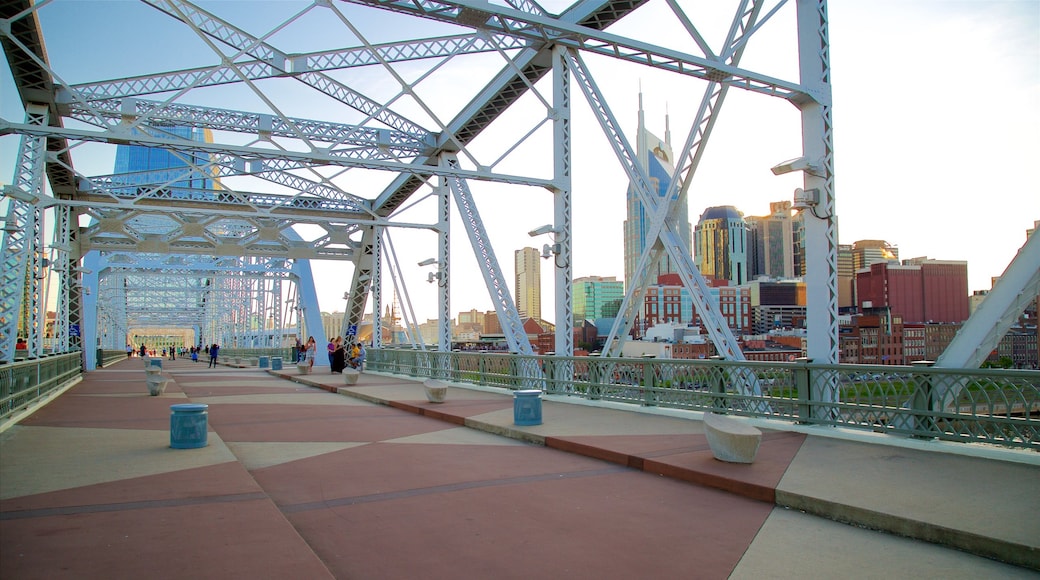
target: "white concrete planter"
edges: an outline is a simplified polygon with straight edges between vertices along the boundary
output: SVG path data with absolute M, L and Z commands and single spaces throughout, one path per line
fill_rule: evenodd
M 349 385 L 355 385 L 360 377 L 360 372 L 355 369 L 349 368 L 345 368 L 342 372 L 344 380 L 344 384 Z
M 169 380 L 161 375 L 149 375 L 146 382 L 149 393 L 152 396 L 157 396 L 162 395 Z
M 753 463 L 762 438 L 762 432 L 754 426 L 727 416 L 710 413 L 706 413 L 703 418 L 704 433 L 710 448 L 715 458 L 721 461 L 736 463 Z
M 304 363 L 305 364 L 297 364 L 298 373 L 301 374 L 309 374 L 310 372 L 310 367 L 308 364 Z
M 434 403 L 443 403 L 446 397 L 447 391 L 447 384 L 439 380 L 429 379 L 424 382 L 424 388 L 426 396 L 429 402 Z

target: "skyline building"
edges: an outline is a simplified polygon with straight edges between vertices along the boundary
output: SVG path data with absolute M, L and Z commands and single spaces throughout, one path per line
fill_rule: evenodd
M 969 314 L 969 300 L 967 276 L 967 261 L 932 260 L 925 258 L 915 258 L 900 264 L 889 262 L 879 262 L 857 272 L 857 295 L 861 312 L 887 313 L 892 318 L 900 317 L 903 323 L 960 323 L 967 319 Z
M 531 247 L 526 247 L 515 251 L 515 284 L 514 289 L 516 306 L 521 319 L 532 318 L 541 321 L 541 308 L 540 297 L 541 287 L 540 270 L 541 264 L 539 251 Z
M 190 171 L 191 165 L 204 166 L 208 163 L 208 155 L 200 153 L 184 153 L 176 154 L 172 151 L 156 147 L 117 144 L 113 173 L 122 175 L 139 174 L 127 178 L 128 183 L 145 183 L 150 184 L 163 183 L 166 188 L 185 188 L 204 191 L 210 191 L 220 188 L 219 181 L 209 178 L 201 178 L 197 172 Z M 156 137 L 173 139 L 178 138 L 207 143 L 213 143 L 212 132 L 208 129 L 202 129 L 184 126 L 159 127 L 159 132 L 153 132 Z M 173 196 L 178 196 L 176 191 Z
M 791 278 L 796 276 L 794 265 L 795 246 L 794 223 L 790 201 L 770 202 L 770 214 L 765 216 L 753 216 L 746 218 L 748 241 L 747 239 L 748 252 L 747 259 L 748 279 L 754 279 L 760 276 L 775 278 Z
M 651 190 L 660 198 L 667 192 L 675 172 L 668 115 L 665 116 L 665 138 L 661 139 L 646 129 L 643 107 L 643 97 L 640 91 L 636 143 L 637 162 L 645 171 L 649 178 Z M 626 195 L 626 219 L 624 223 L 624 285 L 630 285 L 634 278 L 634 272 L 640 256 L 647 244 L 647 235 L 652 217 L 647 211 L 630 183 Z M 688 213 L 688 203 L 684 201 L 675 211 L 681 239 L 687 252 L 691 252 L 691 229 Z M 651 285 L 660 275 L 679 271 L 666 253 L 654 264 L 650 265 L 645 280 Z
M 890 262 L 898 264 L 899 260 L 899 254 L 898 247 L 890 244 L 886 241 L 882 240 L 860 240 L 852 243 L 853 270 L 857 272 L 862 269 L 869 268 L 872 264 L 882 262 Z
M 854 288 L 855 280 L 855 270 L 853 266 L 853 249 L 851 244 L 838 244 L 837 255 L 838 308 L 849 308 L 855 306 Z
M 574 321 L 593 320 L 616 317 L 624 296 L 624 282 L 620 281 L 613 277 L 589 276 L 575 279 L 572 284 Z
M 694 256 L 694 262 L 703 276 L 728 281 L 735 286 L 747 283 L 747 226 L 742 214 L 733 206 L 708 207 L 701 216 L 695 229 L 696 250 Z

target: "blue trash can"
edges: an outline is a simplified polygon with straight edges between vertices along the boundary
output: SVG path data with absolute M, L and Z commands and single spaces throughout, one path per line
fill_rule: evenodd
M 156 367 L 162 368 L 162 359 L 153 357 L 154 358 L 151 358 L 149 362 L 151 366 Z
M 271 370 L 283 370 L 283 358 L 275 356 L 276 357 L 271 357 Z
M 519 390 L 514 392 L 514 424 L 520 426 L 530 426 L 542 424 L 541 390 Z
M 208 404 L 201 404 L 188 403 L 171 405 L 170 434 L 170 447 L 176 449 L 188 449 L 205 447 L 207 443 L 208 417 Z
M 270 357 L 266 356 L 259 356 L 259 363 L 258 361 L 259 368 L 264 369 L 269 367 L 269 363 Z

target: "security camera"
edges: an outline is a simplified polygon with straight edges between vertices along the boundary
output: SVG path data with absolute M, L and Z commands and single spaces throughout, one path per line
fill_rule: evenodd
M 429 266 L 437 263 L 437 259 L 433 258 L 429 258 L 422 261 L 418 262 L 418 266 L 422 267 L 427 266 Z
M 557 232 L 551 224 L 547 224 L 537 228 L 528 232 L 529 236 L 534 237 L 545 234 Z
M 810 163 L 806 157 L 803 156 L 782 162 L 771 168 L 772 173 L 778 176 L 797 171 L 806 171 L 812 174 L 817 174 L 819 168 Z
M 816 207 L 819 203 L 820 196 L 819 193 L 819 189 L 810 189 L 804 190 L 801 188 L 796 188 L 794 192 L 794 199 L 791 207 L 795 210 L 801 210 Z

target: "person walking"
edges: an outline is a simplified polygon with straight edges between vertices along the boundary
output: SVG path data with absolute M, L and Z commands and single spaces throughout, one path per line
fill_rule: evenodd
M 219 351 L 219 345 L 215 343 L 210 346 L 209 351 L 210 360 L 209 365 L 210 368 L 216 368 Z
M 126 346 L 126 350 L 127 358 L 129 359 L 132 357 L 134 350 L 131 344 L 127 343 Z
M 307 341 L 304 348 L 304 353 L 305 359 L 308 364 L 309 369 L 312 371 L 316 354 L 316 342 L 313 336 L 310 336 Z

